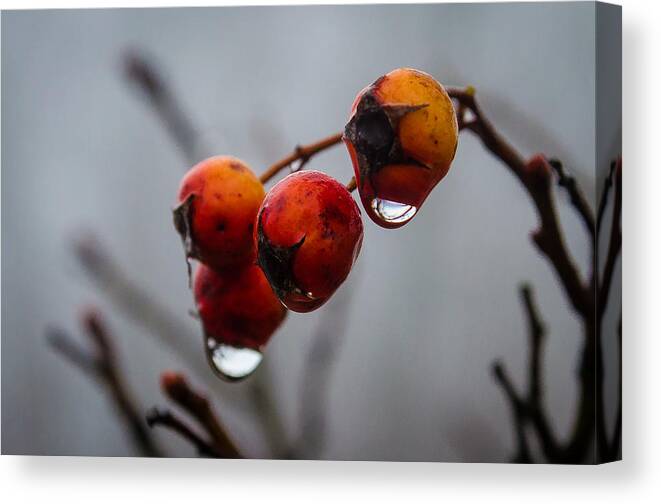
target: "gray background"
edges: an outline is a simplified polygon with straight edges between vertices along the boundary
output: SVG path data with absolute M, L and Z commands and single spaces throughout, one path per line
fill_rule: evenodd
M 143 99 L 121 76 L 121 54 L 130 47 L 145 50 L 158 63 L 213 152 L 234 154 L 259 171 L 294 147 L 342 129 L 355 93 L 380 75 L 402 65 L 426 70 L 447 85 L 475 84 L 486 112 L 525 155 L 541 151 L 561 158 L 574 172 L 590 198 L 594 199 L 594 111 L 595 91 L 594 4 L 541 4 L 240 8 L 2 12 L 2 453 L 128 455 L 135 453 L 108 401 L 98 388 L 57 357 L 44 344 L 44 328 L 55 323 L 79 334 L 76 319 L 80 306 L 91 303 L 102 307 L 116 336 L 128 379 L 142 408 L 165 402 L 158 389 L 158 373 L 165 368 L 186 369 L 180 360 L 107 301 L 79 268 L 70 250 L 73 235 L 92 228 L 126 272 L 196 333 L 198 324 L 185 314 L 191 305 L 179 240 L 173 231 L 169 210 L 186 163 Z M 492 360 L 503 356 L 517 383 L 523 385 L 527 349 L 526 330 L 516 289 L 521 281 L 532 281 L 550 331 L 545 361 L 546 397 L 557 432 L 566 433 L 572 418 L 580 329 L 548 266 L 529 243 L 536 216 L 521 187 L 469 134 L 463 134 L 451 172 L 432 194 L 413 223 L 389 232 L 366 221 L 364 248 L 352 275 L 328 307 L 307 315 L 292 314 L 266 349 L 276 404 L 286 426 L 288 439 L 297 439 L 301 428 L 299 413 L 305 361 L 311 338 L 327 311 L 350 295 L 346 333 L 338 339 L 338 360 L 328 383 L 327 437 L 316 457 L 337 459 L 503 461 L 512 453 L 513 441 L 508 405 L 489 374 Z M 213 393 L 224 421 L 246 453 L 260 458 L 271 454 L 246 397 L 251 384 L 230 385 L 215 381 L 206 367 L 189 372 L 193 382 Z M 570 245 L 584 272 L 589 248 L 579 223 L 561 195 L 558 206 Z M 314 159 L 309 166 L 347 181 L 352 173 L 346 149 L 339 147 Z M 192 456 L 193 449 L 166 433 L 157 434 L 171 455 Z

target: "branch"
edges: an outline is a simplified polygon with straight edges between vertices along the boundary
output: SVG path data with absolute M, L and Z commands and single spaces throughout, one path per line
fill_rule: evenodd
M 622 161 L 621 158 L 617 160 L 614 176 L 615 193 L 609 245 L 606 262 L 601 280 L 598 284 L 599 305 L 599 320 L 603 318 L 611 287 L 613 274 L 622 243 L 621 226 L 622 185 Z
M 516 454 L 512 458 L 512 462 L 517 463 L 532 463 L 533 461 L 528 444 L 525 431 L 526 415 L 525 411 L 526 407 L 516 392 L 502 362 L 498 361 L 493 364 L 492 370 L 494 377 L 503 390 L 507 398 L 511 408 L 516 433 L 518 450 Z
M 525 420 L 529 420 L 538 436 L 543 452 L 549 462 L 559 462 L 561 458 L 561 451 L 542 406 L 541 366 L 542 346 L 545 334 L 545 328 L 535 304 L 532 288 L 526 284 L 520 288 L 520 294 L 527 320 L 530 353 L 528 371 L 528 391 L 525 399 L 518 396 L 507 374 L 503 364 L 499 363 L 494 364 L 494 376 L 505 392 L 510 402 L 515 418 L 515 425 L 519 439 L 522 435 L 519 431 L 523 430 L 523 424 Z M 519 457 L 525 451 L 519 441 Z
M 219 454 L 211 444 L 196 433 L 183 421 L 171 411 L 154 407 L 146 413 L 146 420 L 149 427 L 160 426 L 170 429 L 191 443 L 197 450 L 200 455 L 209 457 L 220 458 Z
M 294 171 L 298 171 L 302 169 L 309 160 L 315 155 L 341 142 L 343 137 L 342 132 L 325 138 L 311 144 L 296 147 L 292 153 L 270 166 L 260 177 L 260 181 L 264 184 L 268 182 L 273 177 L 283 169 L 288 167 L 299 160 L 299 164 Z
M 95 349 L 95 354 L 90 353 L 77 343 L 62 330 L 54 329 L 47 332 L 47 339 L 52 348 L 71 363 L 96 380 L 107 389 L 118 411 L 128 426 L 134 443 L 142 455 L 152 457 L 161 455 L 160 451 L 153 441 L 142 420 L 121 378 L 111 338 L 98 313 L 92 309 L 84 313 L 83 324 L 86 333 L 94 345 Z
M 606 310 L 616 263 L 620 253 L 622 240 L 621 231 L 622 175 L 622 162 L 619 157 L 612 165 L 601 198 L 599 218 L 602 220 L 607 202 L 607 198 L 611 185 L 615 186 L 610 235 L 604 272 L 601 280 L 597 277 L 597 287 L 598 305 L 597 322 L 598 326 L 596 346 L 596 435 L 598 454 L 599 458 L 604 461 L 610 461 L 615 459 L 621 436 L 621 398 L 616 420 L 616 426 L 613 440 L 609 442 L 606 430 L 606 424 L 604 399 L 604 368 L 602 343 L 603 333 L 602 323 Z M 620 346 L 620 367 L 621 365 L 621 320 L 618 329 L 618 338 Z
M 605 211 L 607 205 L 609 193 L 612 187 L 614 175 L 618 163 L 617 159 L 611 162 L 608 176 L 606 178 L 602 194 L 599 205 L 597 217 L 597 233 L 598 235 L 601 228 L 602 221 Z
M 348 318 L 347 313 L 351 305 L 352 289 L 346 289 L 337 295 L 322 313 L 316 332 L 309 347 L 302 376 L 301 396 L 299 404 L 299 415 L 301 432 L 298 440 L 292 450 L 291 458 L 318 458 L 323 445 L 326 434 L 326 423 L 329 399 L 329 390 L 334 366 L 337 361 L 345 333 Z
M 567 173 L 559 160 L 550 158 L 549 163 L 556 173 L 558 177 L 558 184 L 566 190 L 569 195 L 571 203 L 581 218 L 588 233 L 594 241 L 595 236 L 595 220 L 591 209 L 582 191 L 578 185 L 575 178 Z
M 616 460 L 621 447 L 622 423 L 622 319 L 620 314 L 618 326 L 618 346 L 620 358 L 618 360 L 618 403 L 616 421 L 613 437 L 609 449 L 609 460 Z
M 198 369 L 205 365 L 205 360 L 201 352 L 195 352 L 189 342 L 198 341 L 198 337 L 189 330 L 187 326 L 177 318 L 172 316 L 168 310 L 157 302 L 145 291 L 128 277 L 113 260 L 97 239 L 93 235 L 78 239 L 74 243 L 74 249 L 76 256 L 85 270 L 104 293 L 130 318 L 148 329 L 148 331 L 184 360 L 187 366 L 192 369 Z
M 213 410 L 207 398 L 191 388 L 182 374 L 166 372 L 161 375 L 161 388 L 168 397 L 194 417 L 208 434 L 215 451 L 221 458 L 242 458 L 238 450 L 227 434 Z
M 478 136 L 486 148 L 504 163 L 525 188 L 534 203 L 540 223 L 540 228 L 533 235 L 534 242 L 551 263 L 555 270 L 574 309 L 582 316 L 587 316 L 591 309 L 591 301 L 588 288 L 584 284 L 564 242 L 551 191 L 551 170 L 546 160 L 538 155 L 528 162 L 497 132 L 491 123 L 484 115 L 475 98 L 475 91 L 471 88 L 464 89 L 447 88 L 449 95 L 458 102 L 459 124 L 462 129 L 468 129 Z M 467 118 L 467 112 L 471 112 L 473 118 Z
M 143 55 L 133 52 L 128 52 L 124 58 L 124 69 L 126 78 L 131 82 L 137 85 L 145 95 L 177 145 L 182 151 L 189 162 L 195 163 L 200 160 L 199 136 L 192 123 L 184 113 L 174 96 L 153 64 Z
M 252 380 L 249 391 L 254 409 L 254 414 L 261 422 L 264 430 L 268 438 L 273 458 L 278 459 L 288 458 L 289 450 L 287 438 L 287 433 L 280 414 L 278 414 L 278 403 L 275 397 L 274 380 L 271 361 L 268 359 L 264 359 L 256 371 Z
M 530 343 L 529 370 L 530 379 L 528 397 L 528 401 L 533 407 L 538 408 L 541 404 L 542 394 L 541 367 L 542 345 L 545 334 L 545 328 L 537 309 L 535 305 L 532 289 L 529 285 L 525 284 L 520 289 L 521 300 L 524 306 L 527 319 Z

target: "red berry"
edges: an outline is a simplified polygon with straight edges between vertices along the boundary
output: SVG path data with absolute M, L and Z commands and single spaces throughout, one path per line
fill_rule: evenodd
M 323 173 L 315 171 L 306 171 L 292 174 L 282 180 L 269 191 L 259 211 L 256 234 L 258 261 L 275 292 L 288 309 L 300 312 L 309 312 L 324 304 L 347 277 L 360 251 L 363 235 L 363 228 L 359 209 L 345 186 Z
M 242 378 L 250 374 L 259 363 L 261 356 L 257 354 L 267 342 L 285 318 L 286 310 L 275 295 L 261 269 L 256 264 L 229 272 L 219 273 L 203 264 L 198 267 L 195 276 L 193 290 L 196 306 L 203 325 L 206 341 L 206 349 L 213 367 L 225 378 L 234 379 Z M 247 350 L 243 356 L 258 356 L 253 367 L 238 369 L 229 356 L 237 357 L 242 350 Z
M 426 73 L 411 69 L 404 68 L 395 70 L 380 78 L 359 93 L 353 105 L 350 119 L 345 128 L 344 139 L 353 163 L 357 185 L 364 208 L 372 220 L 383 227 L 390 228 L 400 227 L 412 219 L 435 185 L 447 174 L 457 146 L 458 130 L 455 110 L 451 100 L 442 85 Z
M 217 156 L 203 161 L 191 168 L 182 180 L 178 197 L 180 205 L 175 211 L 175 224 L 182 237 L 188 258 L 195 258 L 216 269 L 221 270 L 247 265 L 255 262 L 255 253 L 253 237 L 253 229 L 256 215 L 264 196 L 264 190 L 262 184 L 246 164 L 235 158 L 227 156 Z

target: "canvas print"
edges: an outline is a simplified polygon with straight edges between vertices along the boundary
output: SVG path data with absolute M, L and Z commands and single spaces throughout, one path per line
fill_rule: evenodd
M 46 10 L 2 11 L 2 454 L 49 455 L 588 464 L 618 461 L 622 455 L 621 291 L 622 203 L 621 82 L 621 9 L 593 2 Z

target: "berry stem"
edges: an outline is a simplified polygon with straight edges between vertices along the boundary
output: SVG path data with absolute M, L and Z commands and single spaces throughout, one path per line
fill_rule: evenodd
M 264 184 L 266 183 L 283 169 L 288 167 L 297 161 L 301 161 L 297 171 L 301 169 L 313 156 L 341 142 L 343 137 L 343 133 L 338 133 L 307 145 L 297 146 L 292 153 L 270 166 L 260 177 L 260 181 Z
M 352 177 L 350 181 L 346 184 L 346 187 L 347 191 L 352 192 L 357 188 L 357 182 L 355 177 Z

